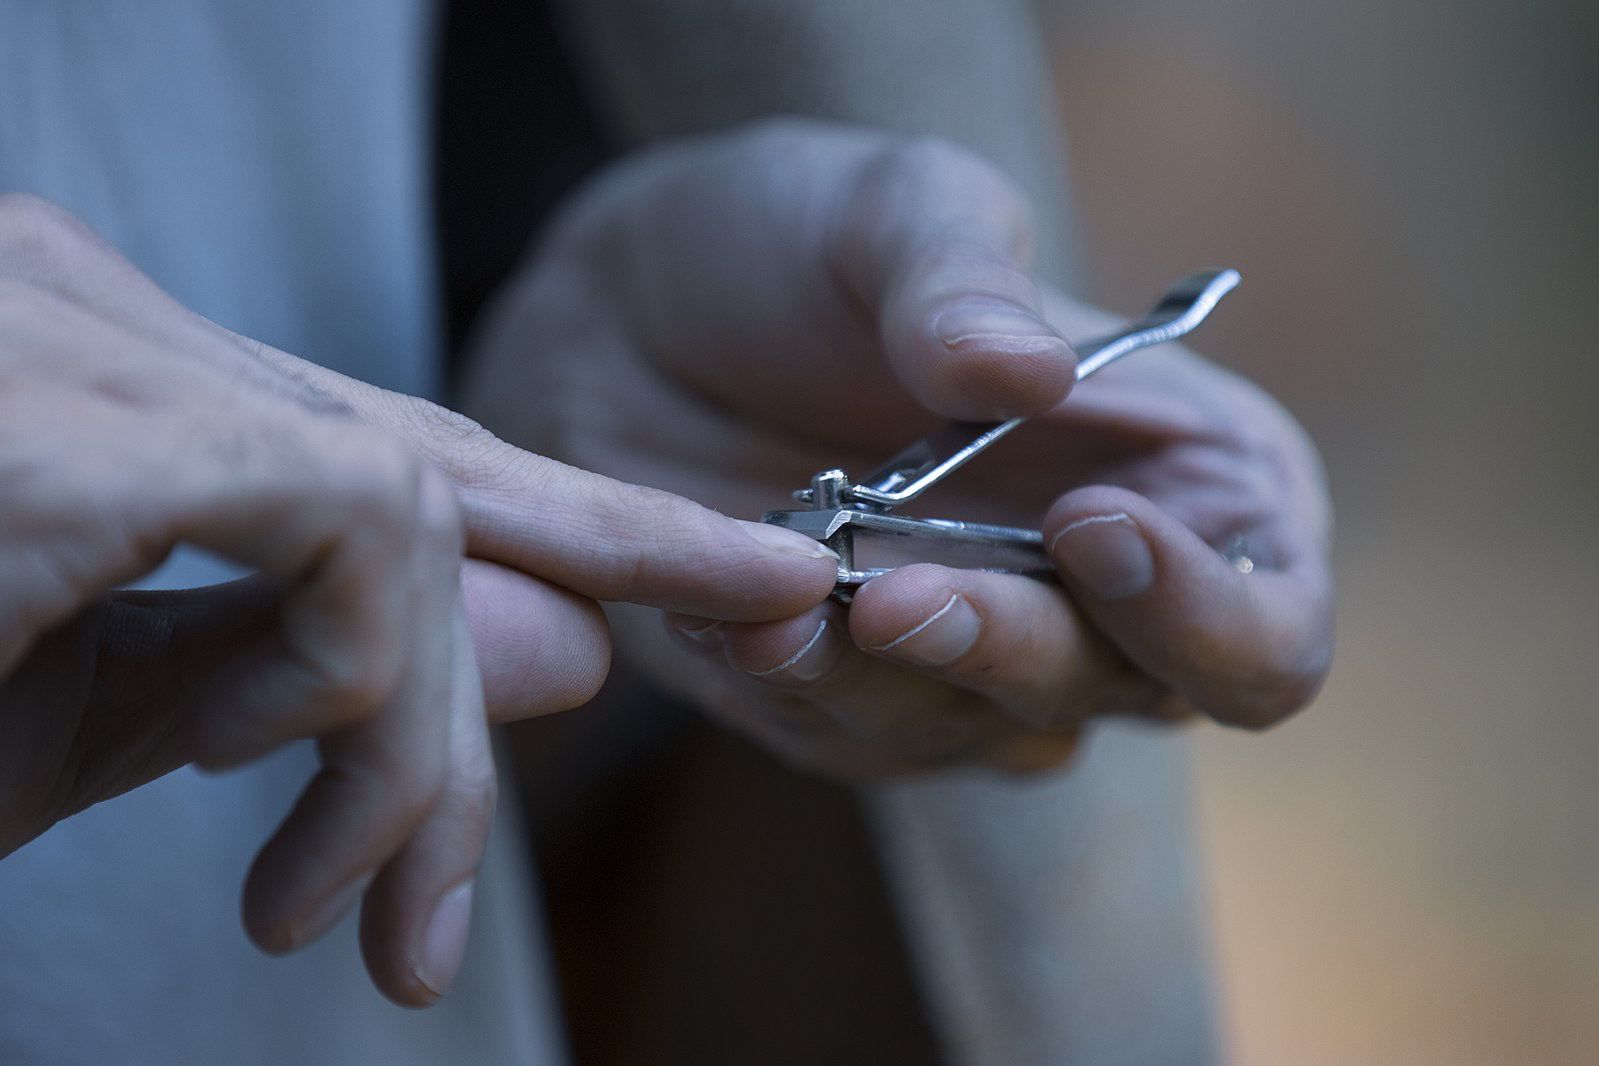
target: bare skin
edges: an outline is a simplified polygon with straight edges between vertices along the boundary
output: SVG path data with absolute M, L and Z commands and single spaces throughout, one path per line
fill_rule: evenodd
M 1321 682 L 1331 654 L 1330 514 L 1317 456 L 1293 421 L 1254 387 L 1180 348 L 1140 353 L 1069 395 L 1075 362 L 1066 338 L 1098 334 L 1114 320 L 1035 284 L 1026 266 L 1031 233 L 1025 202 L 993 168 L 948 145 L 791 122 L 660 151 L 614 172 L 571 209 L 503 303 L 483 348 L 475 411 L 508 437 L 598 471 L 682 493 L 737 515 L 771 509 L 819 468 L 865 470 L 943 417 L 1036 416 L 1004 449 L 938 491 L 942 514 L 1043 526 L 1061 585 L 917 564 L 867 584 L 848 610 L 826 603 L 778 622 L 730 625 L 684 611 L 669 617 L 669 634 L 633 611 L 614 615 L 638 661 L 666 684 L 800 764 L 851 779 L 874 779 L 958 764 L 1043 769 L 1070 757 L 1080 723 L 1094 715 L 1131 713 L 1169 720 L 1198 710 L 1226 723 L 1264 727 L 1307 703 Z M 1242 535 L 1256 570 L 1241 574 L 1218 551 Z
M 590 698 L 610 666 L 610 638 L 597 600 L 630 600 L 744 622 L 783 618 L 821 601 L 834 564 L 804 540 L 733 520 L 659 491 L 628 486 L 510 447 L 451 411 L 343 378 L 225 330 L 182 309 L 66 212 L 31 197 L 0 197 L 0 664 L 0 848 L 7 855 L 62 818 L 191 762 L 218 769 L 256 758 L 292 739 L 316 738 L 323 766 L 253 866 L 244 895 L 244 924 L 263 949 L 288 952 L 316 938 L 363 897 L 362 945 L 375 984 L 398 1002 L 424 1006 L 449 987 L 464 948 L 472 883 L 496 800 L 487 724 L 574 707 Z M 114 591 L 159 563 L 179 543 L 202 546 L 259 572 L 255 577 L 213 589 L 152 593 Z M 712 575 L 691 564 L 681 545 L 712 545 L 726 568 Z
M 1314 455 L 1292 422 L 1254 389 L 1185 352 L 1145 353 L 1067 398 L 1074 363 L 1066 338 L 1100 330 L 1107 320 L 1031 282 L 1025 205 L 992 169 L 941 144 L 778 125 L 645 157 L 612 175 L 579 204 L 505 302 L 487 346 L 480 407 L 521 440 L 596 470 L 694 496 L 734 514 L 758 514 L 823 465 L 863 468 L 945 416 L 1037 415 L 1005 463 L 938 501 L 949 513 L 1042 523 L 1061 568 L 1062 588 L 918 565 L 871 584 L 847 613 L 823 603 L 833 565 L 808 542 L 515 449 L 453 412 L 347 380 L 189 315 L 63 212 L 26 197 L 0 201 L 0 483 L 6 583 L 0 638 L 5 852 L 69 814 L 190 761 L 225 767 L 299 737 L 316 737 L 325 766 L 251 872 L 244 909 L 251 936 L 271 951 L 312 940 L 360 895 L 367 962 L 379 987 L 401 1003 L 431 1003 L 454 975 L 494 789 L 484 724 L 583 703 L 605 675 L 611 644 L 597 601 L 627 601 L 659 610 L 616 612 L 627 646 L 664 679 L 799 762 L 866 779 L 961 763 L 1030 768 L 1059 764 L 1085 716 L 1123 711 L 1169 717 L 1195 705 L 1222 720 L 1261 726 L 1305 702 L 1331 650 L 1326 501 Z M 179 542 L 206 546 L 261 572 L 221 590 L 136 594 L 107 591 L 156 564 Z M 1215 550 L 1235 534 L 1247 534 L 1258 570 L 1238 575 Z M 1129 531 L 1149 561 L 1108 577 L 1104 561 L 1142 557 L 1105 539 Z

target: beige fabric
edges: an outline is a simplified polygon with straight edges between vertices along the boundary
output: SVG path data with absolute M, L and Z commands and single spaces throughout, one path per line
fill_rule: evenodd
M 560 0 L 573 45 L 583 56 L 597 92 L 628 137 L 645 140 L 677 133 L 721 128 L 763 116 L 793 114 L 842 119 L 912 133 L 935 133 L 972 148 L 998 164 L 1027 191 L 1039 213 L 1039 267 L 1052 280 L 1066 283 L 1077 276 L 1065 204 L 1063 149 L 1052 110 L 1047 73 L 1031 6 L 1019 0 Z
M 984 775 L 963 775 L 874 789 L 866 795 L 932 1012 L 951 1061 L 966 1066 L 1202 1064 L 1215 1057 L 1208 974 L 1188 820 L 1184 745 L 1180 735 L 1125 725 L 1103 727 L 1071 772 L 1023 785 Z M 1069 285 L 1077 279 L 1064 186 L 1063 155 L 1046 89 L 1047 73 L 1029 4 L 1011 0 L 567 0 L 566 25 L 627 137 L 642 140 L 790 112 L 947 136 L 995 160 L 1029 192 L 1039 213 L 1039 262 L 1043 276 Z
M 141 3 L 0 1 L 0 191 L 27 191 L 54 199 L 77 213 L 185 304 L 234 329 L 390 387 L 425 392 L 439 378 L 426 175 L 426 75 L 432 12 L 424 0 L 281 0 L 267 5 L 180 0 Z M 426 1066 L 451 1062 L 511 1066 L 565 1062 L 538 930 L 528 912 L 530 889 L 513 802 L 503 803 L 476 891 L 473 940 L 452 994 L 432 1011 L 410 1011 L 389 1003 L 372 988 L 362 966 L 354 914 L 320 942 L 289 958 L 267 958 L 251 946 L 240 926 L 238 893 L 251 859 L 314 771 L 314 753 L 304 744 L 227 775 L 180 771 L 62 822 L 0 863 L 0 1063 L 10 1066 L 225 1064 L 232 1066 Z M 178 588 L 234 576 L 203 557 L 182 553 L 154 580 Z
M 879 845 L 885 851 L 900 910 L 920 957 L 934 1020 L 955 1064 L 1015 1065 L 1202 1066 L 1215 1057 L 1206 953 L 1196 900 L 1198 879 L 1184 809 L 1189 791 L 1182 739 L 1143 726 L 1101 726 L 1080 762 L 1066 773 L 1035 781 L 1009 781 L 978 772 L 878 788 L 870 796 Z

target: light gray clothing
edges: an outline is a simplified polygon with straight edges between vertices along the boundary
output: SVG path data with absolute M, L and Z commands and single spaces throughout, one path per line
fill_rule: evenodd
M 423 167 L 428 11 L 422 0 L 0 0 L 0 189 L 37 191 L 71 207 L 187 305 L 233 329 L 391 388 L 426 394 L 436 384 L 435 317 Z M 47 1066 L 81 1063 L 557 1063 L 558 1032 L 539 945 L 522 906 L 529 887 L 511 834 L 499 830 L 477 892 L 477 931 L 460 981 L 443 1006 L 419 1015 L 390 1006 L 367 985 L 348 923 L 325 942 L 287 961 L 258 957 L 239 931 L 235 898 L 250 857 L 310 772 L 304 751 L 219 779 L 183 772 L 65 822 L 0 864 L 0 1062 Z M 1106 727 L 1073 773 L 1027 784 L 961 774 L 868 790 L 869 803 L 934 1018 L 953 1061 L 964 1065 L 1205 1063 L 1211 1059 L 1205 953 L 1193 903 L 1194 863 L 1182 816 L 1184 777 L 1180 740 L 1137 727 Z M 619 99 L 662 104 L 661 124 L 736 120 L 779 108 L 936 131 L 960 115 L 973 142 L 1047 196 L 1051 170 L 1024 166 L 1031 140 L 984 86 L 1027 98 L 1037 63 L 1010 62 L 1026 42 L 1021 4 L 755 0 L 579 0 L 572 22 L 606 44 L 590 57 Z M 637 136 L 671 133 L 633 115 Z M 1013 40 L 994 45 L 993 22 L 1002 16 Z M 190 559 L 178 581 L 201 581 L 201 564 Z M 1064 228 L 1043 249 L 1063 261 Z M 692 63 L 651 64 L 664 55 L 699 57 Z
M 73 210 L 181 302 L 229 328 L 389 388 L 426 395 L 437 387 L 439 360 L 426 164 L 431 9 L 419 0 L 276 0 L 266 3 L 189 0 L 0 0 L 0 190 L 36 192 Z M 0 863 L 0 1061 L 11 1066 L 123 1063 L 329 1064 L 554 1063 L 563 1061 L 517 828 L 502 818 L 476 891 L 476 928 L 460 980 L 441 1006 L 419 1013 L 388 1004 L 367 982 L 351 920 L 299 956 L 269 960 L 249 946 L 238 919 L 238 892 L 250 860 L 312 773 L 311 753 L 302 747 L 222 777 L 183 771 L 68 820 Z M 191 556 L 160 575 L 170 585 L 202 585 L 223 572 Z

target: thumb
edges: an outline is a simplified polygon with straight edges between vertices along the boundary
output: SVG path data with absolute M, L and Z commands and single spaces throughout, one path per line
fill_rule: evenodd
M 827 248 L 834 272 L 866 307 L 876 313 L 886 354 L 900 379 L 918 401 L 939 414 L 958 419 L 987 420 L 1039 413 L 1062 400 L 1075 380 L 1075 358 L 1067 341 L 1044 320 L 1040 292 L 1026 268 L 1032 237 L 1031 213 L 1020 193 L 1000 172 L 978 157 L 947 142 L 925 139 L 896 143 L 863 165 L 855 181 L 846 185 Z

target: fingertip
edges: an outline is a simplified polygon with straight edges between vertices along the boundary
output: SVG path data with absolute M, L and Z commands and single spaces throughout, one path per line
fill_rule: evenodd
M 1315 576 L 1292 568 L 1280 570 L 1242 553 L 1254 550 L 1274 559 L 1268 534 L 1252 550 L 1247 540 L 1234 536 L 1229 541 L 1244 545 L 1225 554 L 1150 501 L 1128 490 L 1095 486 L 1068 495 L 1051 510 L 1044 527 L 1050 553 L 1072 598 L 1134 663 L 1219 723 L 1251 729 L 1267 728 L 1307 705 L 1320 689 L 1330 666 L 1331 630 L 1330 593 Z
M 612 653 L 611 634 L 602 609 L 595 601 L 497 564 L 468 559 L 462 570 L 462 596 L 489 720 L 497 724 L 566 710 L 586 704 L 597 694 L 609 672 Z
M 764 550 L 799 556 L 808 559 L 825 560 L 836 566 L 840 557 L 823 543 L 809 536 L 771 523 L 732 519 L 736 526 Z
M 866 583 L 856 592 L 849 615 L 850 635 L 861 648 L 901 658 L 939 652 L 935 657 L 945 662 L 957 657 L 964 647 L 951 653 L 949 638 L 960 636 L 945 631 L 970 629 L 974 610 L 969 596 L 963 596 L 946 568 L 931 564 L 912 564 L 898 568 Z M 970 640 L 955 641 L 969 647 Z
M 982 619 L 968 599 L 955 591 L 933 612 L 884 643 L 868 646 L 870 650 L 907 664 L 928 667 L 946 666 L 957 661 L 973 647 L 981 633 Z
M 789 618 L 771 622 L 729 625 L 722 627 L 721 644 L 727 663 L 747 676 L 771 684 L 810 684 L 830 678 L 844 659 L 847 648 L 841 633 L 843 624 L 842 609 L 825 605 Z
M 1153 588 L 1156 576 L 1155 558 L 1143 528 L 1125 510 L 1113 510 L 1106 513 L 1091 513 L 1071 519 L 1049 541 L 1049 554 L 1058 567 L 1077 581 L 1080 587 L 1096 599 L 1110 601 L 1129 599 Z
M 924 258 L 884 312 L 884 337 L 890 358 L 917 399 L 938 413 L 958 419 L 983 420 L 1036 414 L 1060 404 L 1075 383 L 1077 359 L 1071 344 L 1041 315 L 1037 288 L 1011 257 L 987 248 L 969 248 L 956 242 Z
M 1113 696 L 1118 705 L 1141 698 L 1142 685 L 1126 684 L 1121 663 L 1086 627 L 1061 587 L 1027 577 L 915 563 L 877 578 L 864 587 L 851 611 L 852 634 L 874 656 L 911 668 L 920 676 L 976 692 L 1000 706 L 1015 721 L 1035 730 L 1068 727 L 1081 718 L 1090 696 L 1097 706 Z
M 684 613 L 733 622 L 765 622 L 791 618 L 824 603 L 837 582 L 839 558 L 829 547 L 807 536 L 769 523 L 727 519 L 737 538 L 704 545 L 700 589 L 688 601 L 657 604 Z M 752 542 L 759 550 L 752 555 L 748 549 Z
M 415 971 L 418 981 L 436 996 L 442 997 L 453 983 L 464 958 L 470 930 L 474 882 L 469 880 L 444 893 L 430 920 L 424 939 L 422 953 Z
M 940 411 L 956 418 L 979 419 L 1031 415 L 1050 409 L 1063 400 L 1075 382 L 1077 359 L 1071 344 L 1035 311 L 1025 305 L 984 295 L 967 294 L 939 302 L 929 316 L 921 362 L 925 368 L 927 389 L 936 390 Z
M 473 811 L 473 803 L 445 806 L 413 839 L 405 851 L 386 867 L 361 908 L 360 949 L 373 984 L 388 998 L 404 1007 L 428 1007 L 446 995 L 458 976 L 469 945 L 477 874 L 492 812 L 488 809 Z
M 433 978 L 441 987 L 436 989 L 420 976 L 420 960 L 425 956 L 429 927 L 427 921 L 404 914 L 391 893 L 370 895 L 361 911 L 359 935 L 360 948 L 368 975 L 374 987 L 391 1002 L 407 1008 L 425 1008 L 435 1003 L 442 997 L 454 975 L 450 974 L 448 980 L 441 974 Z
M 368 890 L 374 880 L 374 871 L 366 871 L 318 899 L 296 899 L 290 885 L 294 873 L 283 869 L 263 852 L 254 865 L 246 881 L 241 903 L 241 920 L 248 937 L 264 953 L 276 956 L 291 954 L 318 940 L 342 921 Z

